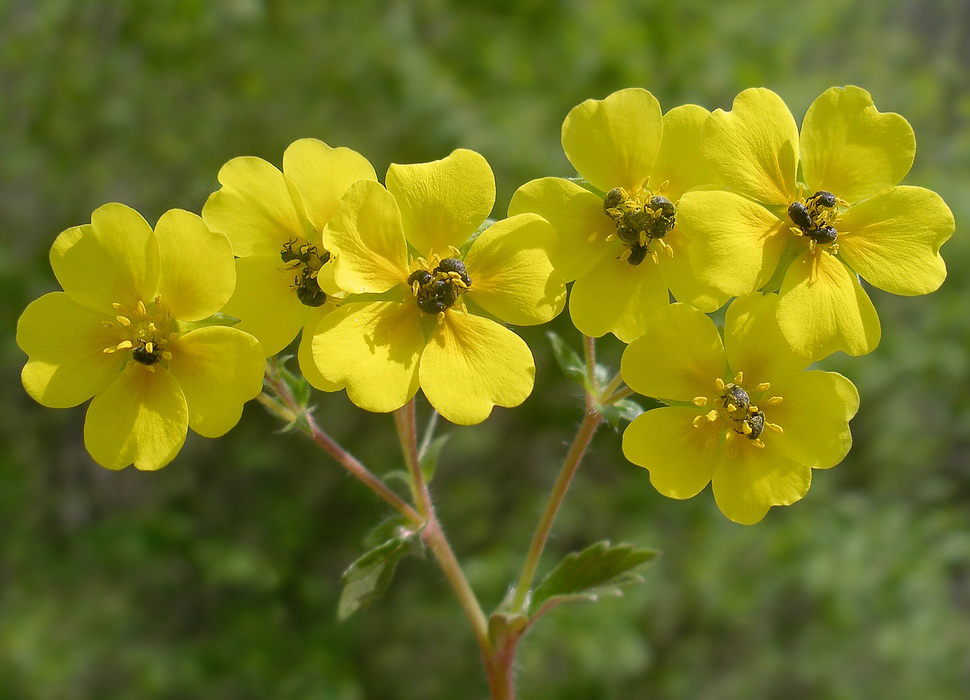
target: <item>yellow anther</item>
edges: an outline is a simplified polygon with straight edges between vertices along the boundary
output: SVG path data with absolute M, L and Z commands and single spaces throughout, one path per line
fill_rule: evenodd
M 118 315 L 120 316 L 116 316 L 116 320 L 124 327 L 131 325 L 131 320 L 124 316 Z
M 765 443 L 759 438 L 750 441 L 754 446 L 758 448 L 763 449 L 765 448 Z
M 753 415 L 758 413 L 760 409 L 755 405 L 750 405 L 748 411 L 749 409 L 750 414 Z
M 751 425 L 747 422 L 743 422 L 741 425 L 741 429 L 742 431 L 745 435 L 749 435 L 752 433 L 752 429 Z
M 656 251 L 651 250 L 650 252 L 650 256 L 652 260 L 655 264 L 659 261 L 658 255 Z
M 106 328 L 114 328 L 114 324 L 110 321 L 105 320 L 101 320 L 101 325 Z
M 725 407 L 728 413 L 733 413 L 737 410 L 737 406 L 732 403 L 728 403 Z
M 129 340 L 124 340 L 117 344 L 116 349 L 119 350 L 124 350 L 129 349 L 133 347 L 133 343 Z
M 783 429 L 780 425 L 773 423 L 765 423 L 766 427 L 774 432 L 781 434 L 785 431 Z
M 740 386 L 743 382 L 743 372 L 739 371 L 735 376 L 734 380 L 734 384 Z
M 147 309 L 143 302 L 144 301 L 139 300 L 136 305 L 136 309 L 139 315 L 146 316 L 147 314 Z
M 154 322 L 149 322 L 147 327 L 148 327 L 149 332 L 154 333 L 158 330 L 157 329 L 156 326 Z
M 171 360 L 173 356 L 171 352 L 167 351 L 163 351 L 161 354 L 161 357 L 166 360 Z
M 117 311 L 122 312 L 125 310 L 123 305 L 119 303 L 112 303 L 112 307 Z
M 707 422 L 704 415 L 698 415 L 693 419 L 692 423 L 695 428 L 699 428 Z
M 707 421 L 712 422 L 716 421 L 719 418 L 717 410 L 713 409 L 707 413 L 706 416 Z
M 708 402 L 708 397 L 704 396 L 697 396 L 692 399 L 692 403 L 696 406 L 701 407 L 705 406 Z
M 766 404 L 769 406 L 777 406 L 783 402 L 783 397 L 779 396 L 772 396 L 767 400 Z
M 724 381 L 720 378 L 716 378 L 715 381 L 715 385 L 717 389 L 719 392 L 724 390 L 726 385 L 725 385 Z
M 145 346 L 145 350 L 150 354 L 154 353 L 154 343 L 149 341 L 150 342 L 146 342 Z
M 770 382 L 763 382 L 759 384 L 756 387 L 758 391 L 766 391 L 771 388 L 770 387 Z

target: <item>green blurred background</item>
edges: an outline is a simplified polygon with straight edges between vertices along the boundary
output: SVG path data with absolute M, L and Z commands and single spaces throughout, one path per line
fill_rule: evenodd
M 863 397 L 851 455 L 835 470 L 818 473 L 808 497 L 751 528 L 734 525 L 718 513 L 709 492 L 683 503 L 656 495 L 643 471 L 623 461 L 618 434 L 601 431 L 570 495 L 544 562 L 606 537 L 665 550 L 643 586 L 621 599 L 554 611 L 520 646 L 521 697 L 528 699 L 966 698 L 970 685 L 970 315 L 967 310 L 970 248 L 961 223 L 970 219 L 970 5 L 962 0 L 858 2 L 548 2 L 543 0 L 334 2 L 286 0 L 1 0 L 0 5 L 0 361 L 0 699 L 149 698 L 379 700 L 482 698 L 487 694 L 473 640 L 442 576 L 429 561 L 406 559 L 386 598 L 341 625 L 334 620 L 340 573 L 362 550 L 361 539 L 387 509 L 298 435 L 275 435 L 279 425 L 256 404 L 248 406 L 238 428 L 220 441 L 190 438 L 178 459 L 159 473 L 109 472 L 92 463 L 81 445 L 83 409 L 53 411 L 33 404 L 18 382 L 23 356 L 12 339 L 16 319 L 29 301 L 57 287 L 46 256 L 54 237 L 107 201 L 124 201 L 153 221 L 169 207 L 200 211 L 221 164 L 236 155 L 257 155 L 279 164 L 285 145 L 307 135 L 362 151 L 382 174 L 389 163 L 435 160 L 459 145 L 481 151 L 496 170 L 500 216 L 516 186 L 534 177 L 572 174 L 558 144 L 561 120 L 574 104 L 632 85 L 651 89 L 666 109 L 686 102 L 725 108 L 743 87 L 767 86 L 782 94 L 799 120 L 815 97 L 831 85 L 856 84 L 870 90 L 880 110 L 901 112 L 913 124 L 920 149 L 908 182 L 936 189 L 954 210 L 959 229 L 944 251 L 951 275 L 932 297 L 908 299 L 872 292 L 885 329 L 882 345 L 866 359 L 832 358 L 825 364 L 855 380 Z M 523 407 L 453 433 L 433 485 L 443 522 L 486 607 L 497 605 L 515 575 L 546 492 L 579 417 L 579 398 L 553 365 L 542 328 L 522 332 L 538 356 L 538 388 Z M 390 417 L 362 414 L 341 395 L 324 395 L 316 414 L 335 437 L 379 472 L 400 469 Z M 579 338 L 564 316 L 552 325 L 576 346 Z M 616 360 L 620 344 L 603 340 L 602 352 Z

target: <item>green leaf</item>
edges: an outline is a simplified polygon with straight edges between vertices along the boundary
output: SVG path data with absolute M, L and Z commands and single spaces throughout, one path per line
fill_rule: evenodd
M 596 409 L 617 432 L 621 430 L 625 424 L 631 421 L 645 411 L 635 402 L 630 399 L 622 399 L 608 405 L 597 405 Z
M 547 335 L 550 340 L 556 361 L 560 368 L 569 379 L 581 385 L 586 386 L 586 374 L 585 363 L 578 354 L 571 348 L 554 332 L 548 330 Z
M 308 406 L 311 395 L 311 388 L 309 384 L 301 374 L 291 371 L 285 364 L 287 360 L 292 359 L 292 355 L 281 359 L 279 367 L 280 378 L 291 393 L 299 406 L 304 409 Z
M 241 319 L 218 312 L 202 320 L 189 322 L 183 321 L 179 321 L 179 329 L 182 334 L 201 328 L 213 326 L 223 326 L 230 327 L 239 323 Z
M 595 544 L 580 552 L 570 554 L 552 571 L 544 578 L 533 594 L 530 609 L 531 615 L 541 614 L 557 604 L 571 600 L 594 601 L 605 595 L 621 595 L 621 589 L 642 582 L 642 578 L 630 570 L 658 557 L 657 551 L 636 548 L 632 545 L 624 544 L 613 546 L 606 540 Z
M 409 551 L 412 545 L 410 541 L 414 533 L 404 537 L 394 537 L 368 552 L 350 565 L 341 578 L 343 589 L 338 603 L 337 620 L 342 622 L 381 596 L 390 584 L 397 566 L 402 556 Z
M 419 456 L 419 463 L 425 481 L 430 482 L 435 472 L 438 460 L 445 444 L 450 437 L 450 433 L 438 437 L 425 447 Z

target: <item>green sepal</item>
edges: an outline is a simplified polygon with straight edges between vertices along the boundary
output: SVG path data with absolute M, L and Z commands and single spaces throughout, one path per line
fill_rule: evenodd
M 631 399 L 622 399 L 608 405 L 596 405 L 596 409 L 605 419 L 612 428 L 618 432 L 622 430 L 625 424 L 631 421 L 644 412 L 643 408 Z
M 205 327 L 216 326 L 220 326 L 231 327 L 239 323 L 242 319 L 218 312 L 202 320 L 189 322 L 183 321 L 178 321 L 179 332 L 183 334 Z
M 382 595 L 388 588 L 400 559 L 413 549 L 417 531 L 399 528 L 400 534 L 384 542 L 366 553 L 350 565 L 341 577 L 343 588 L 338 604 L 337 616 L 338 622 L 342 622 L 359 610 L 364 608 Z
M 602 199 L 605 199 L 606 193 L 593 186 L 584 177 L 572 177 L 568 178 L 564 178 L 568 181 L 571 182 L 596 195 Z
M 278 364 L 279 370 L 279 376 L 281 380 L 290 392 L 301 409 L 305 410 L 309 404 L 312 390 L 309 384 L 302 374 L 292 371 L 285 365 L 293 356 L 289 355 L 281 357 Z
M 436 438 L 424 447 L 419 456 L 419 463 L 425 482 L 429 483 L 433 478 L 439 458 L 445 444 L 450 439 L 450 434 L 445 434 Z
M 771 278 L 761 289 L 762 293 L 777 292 L 782 285 L 787 271 L 791 264 L 803 251 L 804 247 L 797 244 L 797 240 L 794 236 L 789 239 L 776 267 L 776 269 Z
M 568 379 L 581 385 L 587 388 L 587 380 L 585 363 L 576 351 L 569 347 L 554 331 L 548 331 L 547 335 L 551 343 L 555 359 L 560 368 Z
M 487 218 L 465 241 L 459 248 L 459 250 L 462 260 L 466 257 L 470 249 L 479 236 L 488 228 L 497 222 L 497 219 Z
M 535 590 L 530 604 L 530 616 L 536 616 L 563 602 L 572 601 L 595 601 L 604 596 L 622 596 L 622 588 L 641 583 L 643 579 L 631 570 L 656 558 L 660 554 L 653 550 L 639 549 L 629 544 L 611 545 L 608 540 L 594 544 L 582 551 L 570 554 L 546 576 Z

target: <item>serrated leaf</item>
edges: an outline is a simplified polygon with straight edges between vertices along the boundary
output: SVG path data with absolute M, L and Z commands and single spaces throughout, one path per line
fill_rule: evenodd
M 631 573 L 631 570 L 657 557 L 657 551 L 636 548 L 632 545 L 624 544 L 613 546 L 606 540 L 595 544 L 580 552 L 570 554 L 544 578 L 533 594 L 530 610 L 533 615 L 556 604 L 570 600 L 595 600 L 604 595 L 619 595 L 621 588 L 643 582 L 639 575 Z
M 350 565 L 341 578 L 343 588 L 338 605 L 337 618 L 340 623 L 381 596 L 390 584 L 397 565 L 401 558 L 408 550 L 410 546 L 407 538 L 396 537 L 371 550 Z
M 435 439 L 424 448 L 419 456 L 419 463 L 425 481 L 430 482 L 434 475 L 439 457 L 445 444 L 450 437 L 450 434 L 442 435 Z
M 201 320 L 188 322 L 184 321 L 179 321 L 179 327 L 182 334 L 201 328 L 213 326 L 223 326 L 230 327 L 239 323 L 241 319 L 219 312 Z
M 584 386 L 586 385 L 586 372 L 585 363 L 581 358 L 578 353 L 571 348 L 554 332 L 548 330 L 547 335 L 551 343 L 555 359 L 560 368 L 569 379 Z
M 624 424 L 631 421 L 644 412 L 640 405 L 629 399 L 622 399 L 608 405 L 597 405 L 596 409 L 616 431 L 620 431 Z

